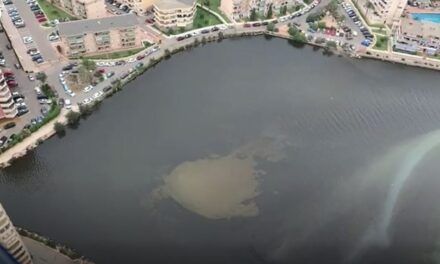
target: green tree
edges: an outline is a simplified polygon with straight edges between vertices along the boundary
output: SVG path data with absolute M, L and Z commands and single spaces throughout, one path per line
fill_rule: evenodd
M 268 9 L 266 17 L 267 19 L 271 19 L 273 15 L 272 4 L 270 4 Z
M 65 125 L 59 122 L 55 122 L 54 124 L 54 128 L 55 132 L 59 135 L 64 135 L 66 133 L 65 129 Z
M 275 29 L 275 24 L 272 22 L 270 22 L 267 26 L 267 31 L 273 32 Z
M 282 16 L 287 14 L 287 6 L 282 6 L 280 9 L 280 15 Z
M 322 29 L 326 28 L 326 23 L 324 21 L 320 21 L 317 23 L 317 27 L 320 29 Z
M 294 27 L 290 27 L 288 31 L 289 35 L 290 34 L 292 42 L 295 44 L 303 44 L 307 42 L 307 40 L 305 34 L 299 31 L 298 29 Z
M 93 71 L 96 70 L 96 66 L 97 67 L 95 62 L 94 61 L 87 58 L 82 58 L 81 60 L 81 64 L 85 69 L 89 71 Z
M 67 124 L 71 127 L 76 127 L 79 123 L 81 115 L 79 112 L 71 111 L 66 114 Z
M 38 72 L 36 75 L 36 79 L 40 81 L 41 83 L 45 83 L 47 79 L 47 75 L 43 72 Z
M 249 17 L 250 21 L 256 21 L 258 17 L 255 9 L 254 7 L 251 11 L 250 18 Z

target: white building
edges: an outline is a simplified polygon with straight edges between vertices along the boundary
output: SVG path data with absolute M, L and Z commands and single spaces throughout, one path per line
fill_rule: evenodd
M 271 8 L 274 15 L 278 15 L 283 7 L 290 9 L 299 3 L 298 1 L 294 0 L 221 0 L 220 10 L 224 13 L 231 19 L 238 21 L 249 17 L 252 11 L 255 10 L 259 15 L 266 16 L 268 12 Z
M 425 22 L 414 20 L 410 18 L 402 18 L 398 27 L 396 27 L 395 36 L 395 43 L 396 41 L 395 49 L 405 51 L 410 51 L 417 52 L 432 56 L 440 53 L 440 26 L 433 22 Z
M 191 27 L 193 23 L 196 11 L 196 0 L 157 0 L 154 4 L 155 23 L 158 27 L 163 29 L 176 28 L 181 28 L 179 27 L 187 28 Z
M 1 204 L 0 205 L 0 245 L 6 249 L 13 257 L 18 262 L 21 264 L 32 264 L 32 260 L 30 255 L 20 236 L 16 230 Z
M 17 114 L 17 110 L 9 88 L 6 82 L 3 72 L 0 69 L 0 119 L 7 118 L 14 118 Z

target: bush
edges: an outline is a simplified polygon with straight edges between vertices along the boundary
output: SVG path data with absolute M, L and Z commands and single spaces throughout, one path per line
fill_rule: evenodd
M 65 130 L 65 125 L 59 122 L 55 122 L 54 127 L 54 129 L 58 135 L 64 135 L 66 131 Z
M 69 112 L 68 112 L 66 116 L 67 120 L 67 124 L 71 127 L 76 127 L 79 123 L 81 115 L 79 112 L 71 111 Z

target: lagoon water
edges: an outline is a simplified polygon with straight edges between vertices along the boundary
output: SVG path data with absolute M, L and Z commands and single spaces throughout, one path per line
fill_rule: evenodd
M 0 174 L 0 200 L 16 225 L 35 231 L 76 249 L 99 264 L 134 263 L 405 263 L 437 263 L 440 255 L 440 206 L 439 200 L 440 122 L 440 75 L 436 72 L 381 62 L 324 56 L 308 47 L 297 49 L 282 40 L 254 38 L 223 41 L 180 54 L 162 63 L 127 86 L 125 90 L 105 101 L 99 110 L 63 138 L 53 138 Z

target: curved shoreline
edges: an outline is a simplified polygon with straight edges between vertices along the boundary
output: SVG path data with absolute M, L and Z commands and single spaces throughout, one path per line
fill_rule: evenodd
M 0 168 L 2 169 L 11 166 L 14 160 L 18 159 L 24 156 L 30 151 L 36 148 L 43 142 L 56 134 L 54 124 L 58 122 L 65 125 L 67 123 L 66 114 L 71 111 L 79 111 L 79 107 L 75 105 L 72 110 L 62 109 L 59 115 L 26 138 L 21 142 L 13 146 L 4 152 L 0 154 Z M 440 61 L 437 61 L 412 55 L 369 49 L 363 53 L 349 54 L 353 57 L 360 58 L 369 58 L 412 66 L 416 66 L 436 70 L 440 70 Z M 141 71 L 133 71 L 125 81 L 117 77 L 120 82 L 120 87 L 113 85 L 111 92 L 105 95 L 110 96 L 119 91 L 127 84 L 151 68 L 155 66 L 164 59 L 168 59 L 173 55 L 182 51 L 190 50 L 192 48 L 206 44 L 197 40 L 189 44 L 181 44 L 174 49 L 157 57 L 152 57 L 149 64 Z M 265 35 L 289 40 L 291 39 L 290 35 L 263 30 L 244 33 L 238 33 L 219 36 L 210 36 L 205 43 L 221 41 L 224 39 L 248 37 Z M 309 45 L 322 48 L 326 45 L 312 42 L 307 42 L 300 45 Z M 340 50 L 332 50 L 332 52 L 336 52 Z

